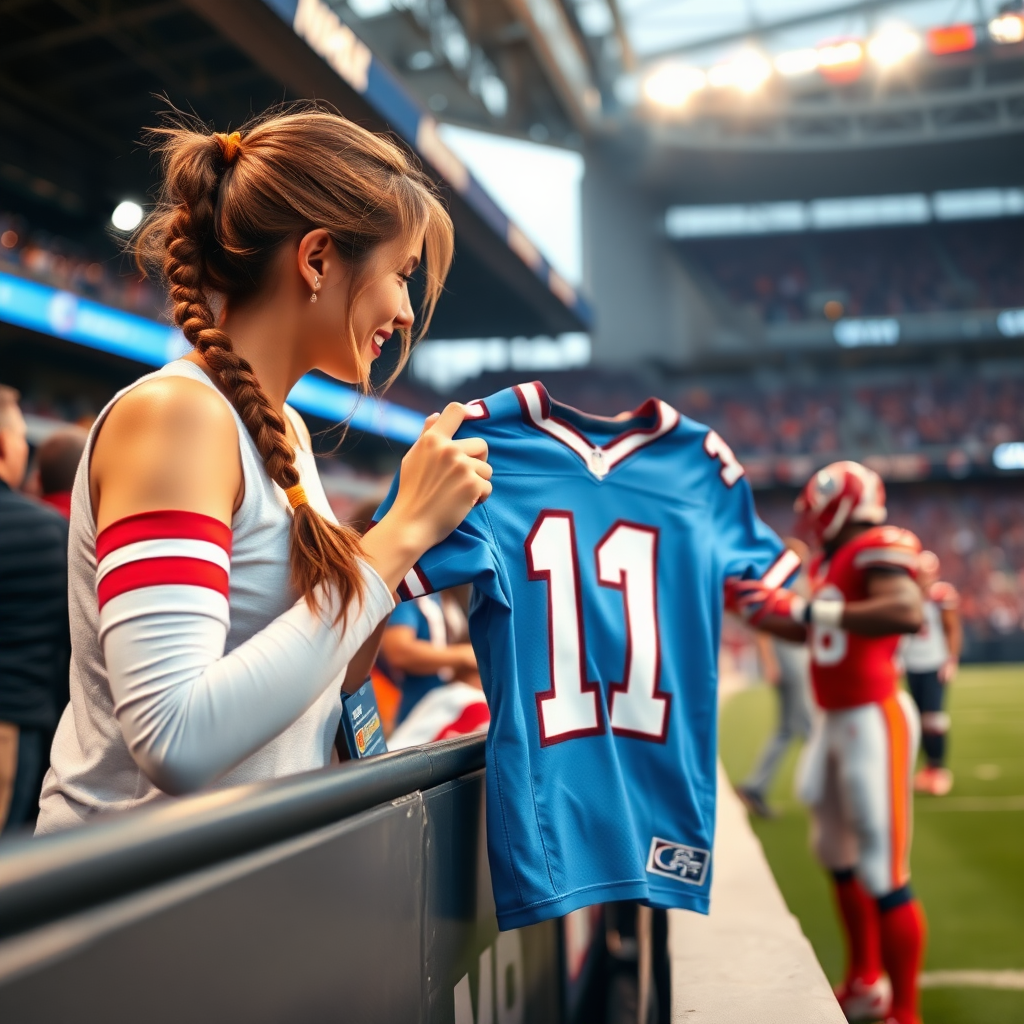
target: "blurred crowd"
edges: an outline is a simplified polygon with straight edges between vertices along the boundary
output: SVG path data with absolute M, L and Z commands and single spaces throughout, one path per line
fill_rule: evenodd
M 732 302 L 751 309 L 768 325 L 840 316 L 895 316 L 905 314 L 1024 306 L 1024 246 L 1019 219 L 1012 220 L 783 236 L 688 241 L 683 250 L 692 264 L 706 272 Z
M 804 385 L 768 391 L 751 386 L 713 391 L 697 387 L 683 390 L 674 398 L 681 411 L 716 428 L 740 455 L 841 454 L 852 457 L 874 454 L 919 452 L 931 446 L 986 447 L 1024 438 L 1024 377 L 1001 375 L 983 376 L 965 371 L 933 372 L 923 369 L 904 372 L 885 381 L 857 383 L 848 378 L 840 385 Z
M 614 378 L 591 371 L 544 375 L 550 393 L 560 401 L 594 414 L 611 416 L 635 407 L 654 392 L 685 414 L 716 429 L 740 457 L 812 455 L 835 458 L 924 452 L 953 446 L 970 452 L 978 448 L 987 459 L 992 446 L 1007 441 L 1024 440 L 1024 377 L 1021 365 L 998 362 L 941 370 L 920 365 L 862 377 L 854 373 L 798 381 L 796 375 L 766 383 L 752 376 L 689 380 L 679 384 L 664 380 L 650 385 L 621 373 Z M 461 400 L 482 396 L 508 383 L 476 380 L 468 383 Z M 396 400 L 423 405 L 422 398 L 406 387 Z
M 144 280 L 129 265 L 127 259 L 116 256 L 104 258 L 81 244 L 35 227 L 19 215 L 0 211 L 0 272 L 14 273 L 140 315 L 152 318 L 160 316 L 164 307 L 163 293 Z

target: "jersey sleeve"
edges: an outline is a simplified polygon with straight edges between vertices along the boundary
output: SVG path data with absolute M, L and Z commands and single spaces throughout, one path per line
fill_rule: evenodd
M 791 585 L 800 570 L 800 558 L 795 552 L 785 546 L 777 534 L 757 516 L 749 483 L 742 477 L 730 484 L 719 474 L 710 481 L 715 511 L 714 521 L 715 541 L 720 550 L 724 578 L 759 579 L 769 590 Z
M 401 602 L 469 583 L 473 584 L 495 598 L 500 598 L 498 559 L 492 531 L 483 504 L 472 509 L 462 524 L 443 541 L 424 554 L 399 585 L 397 595 Z M 378 522 L 392 506 L 398 489 L 399 477 L 397 472 L 388 494 L 374 516 L 374 523 Z
M 918 538 L 908 530 L 892 526 L 884 526 L 872 529 L 858 538 L 859 548 L 853 558 L 853 566 L 859 570 L 879 569 L 905 572 L 913 577 L 917 575 L 918 559 L 923 547 Z

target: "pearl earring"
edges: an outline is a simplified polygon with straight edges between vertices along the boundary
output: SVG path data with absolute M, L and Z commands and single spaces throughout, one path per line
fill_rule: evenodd
M 317 303 L 317 296 L 316 291 L 319 287 L 319 279 L 316 274 L 314 277 L 314 289 L 310 297 L 310 303 Z

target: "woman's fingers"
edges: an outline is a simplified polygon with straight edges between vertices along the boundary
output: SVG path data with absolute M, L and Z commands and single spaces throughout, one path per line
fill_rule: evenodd
M 450 440 L 465 418 L 466 408 L 458 403 L 449 403 L 440 414 L 433 414 L 437 418 L 425 428 L 425 432 L 433 433 Z
M 492 465 L 479 459 L 471 459 L 471 466 L 477 476 L 485 480 L 490 480 L 493 474 L 493 469 Z
M 488 443 L 482 438 L 474 437 L 458 440 L 453 442 L 464 454 L 476 459 L 486 460 L 488 456 Z
M 436 412 L 427 416 L 422 427 L 420 436 L 422 437 L 437 421 L 440 417 L 440 413 Z

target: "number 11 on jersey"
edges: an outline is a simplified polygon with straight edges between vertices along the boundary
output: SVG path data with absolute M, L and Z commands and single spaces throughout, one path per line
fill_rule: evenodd
M 548 637 L 551 672 L 551 690 L 536 695 L 542 746 L 605 731 L 600 702 L 600 686 L 586 679 L 586 646 L 578 549 L 572 512 L 548 509 L 539 515 L 526 541 L 525 548 L 529 579 L 548 583 Z M 599 584 L 623 592 L 625 660 L 622 682 L 611 684 L 609 720 L 614 734 L 660 742 L 666 739 L 670 696 L 659 692 L 660 646 L 657 614 L 657 531 L 650 527 L 619 520 L 605 535 L 594 550 Z

